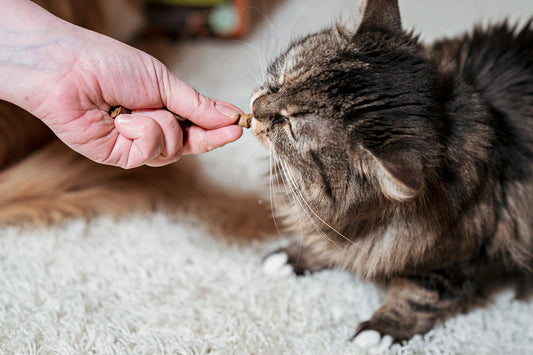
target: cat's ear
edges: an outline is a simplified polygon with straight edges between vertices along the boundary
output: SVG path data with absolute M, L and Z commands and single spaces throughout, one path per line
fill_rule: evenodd
M 398 0 L 364 0 L 362 6 L 362 17 L 357 31 L 360 32 L 370 31 L 378 29 L 383 29 L 395 32 L 400 32 L 402 29 Z
M 365 166 L 364 170 L 371 173 L 373 178 L 377 183 L 383 194 L 389 198 L 399 201 L 405 201 L 414 198 L 424 188 L 424 179 L 423 166 L 421 161 L 414 153 L 407 151 L 396 151 L 390 154 L 378 154 L 365 150 L 368 155 L 363 163 Z
M 336 25 L 335 30 L 336 28 L 336 32 L 337 37 L 342 44 L 343 39 L 344 40 L 349 40 L 354 36 L 355 32 L 354 30 L 346 26 L 345 25 L 341 19 Z

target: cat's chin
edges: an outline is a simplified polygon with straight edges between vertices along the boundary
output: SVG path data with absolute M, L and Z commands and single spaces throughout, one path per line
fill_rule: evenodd
M 252 122 L 251 127 L 252 131 L 257 138 L 260 142 L 262 144 L 270 151 L 272 150 L 272 141 L 263 133 L 265 129 L 265 125 L 254 119 Z

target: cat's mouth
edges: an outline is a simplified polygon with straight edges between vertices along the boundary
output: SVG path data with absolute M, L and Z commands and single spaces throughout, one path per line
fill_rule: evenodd
M 258 120 L 254 116 L 251 123 L 251 129 L 254 134 L 259 141 L 268 149 L 270 149 L 272 145 L 272 141 L 269 136 L 268 133 L 268 125 Z
M 261 112 L 257 112 L 257 110 L 254 110 L 254 105 L 255 101 L 264 96 L 268 95 L 268 91 L 264 89 L 257 89 L 252 95 L 250 102 L 250 109 L 253 115 L 251 123 L 251 129 L 256 137 L 266 148 L 270 150 L 273 144 L 272 140 L 270 136 L 272 128 L 272 123 L 267 120 L 261 119 Z M 261 109 L 258 110 L 261 111 Z
M 266 123 L 256 119 L 255 115 L 252 119 L 251 125 L 251 129 L 254 134 L 259 141 L 268 149 L 271 149 L 272 145 L 272 141 L 270 137 L 269 136 L 269 125 Z
M 255 135 L 265 146 L 270 147 L 270 142 L 268 145 L 264 142 L 262 138 L 265 135 L 260 133 L 264 130 L 264 127 L 260 127 L 263 125 L 256 119 L 256 114 L 253 109 L 255 100 L 265 94 L 261 91 L 259 90 L 255 90 L 250 99 L 250 111 L 253 115 L 253 117 L 251 123 L 251 129 Z

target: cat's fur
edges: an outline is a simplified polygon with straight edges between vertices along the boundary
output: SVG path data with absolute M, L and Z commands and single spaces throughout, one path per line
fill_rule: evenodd
M 289 229 L 303 236 L 301 242 L 285 249 L 290 263 L 298 273 L 332 267 L 344 268 L 364 278 L 389 282 L 390 289 L 387 301 L 369 320 L 361 324 L 355 335 L 371 329 L 400 341 L 428 332 L 437 321 L 465 308 L 487 285 L 485 281 L 494 274 L 521 277 L 530 275 L 533 267 L 533 53 L 533 31 L 529 24 L 519 29 L 504 24 L 427 46 L 419 42 L 416 36 L 402 29 L 397 0 L 367 0 L 358 29 L 352 31 L 340 25 L 298 40 L 269 67 L 265 83 L 254 93 L 252 106 L 255 117 L 251 127 L 276 160 L 277 183 L 290 200 L 280 213 Z

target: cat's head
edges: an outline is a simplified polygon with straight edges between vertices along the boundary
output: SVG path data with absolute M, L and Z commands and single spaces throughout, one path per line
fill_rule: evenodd
M 423 190 L 428 177 L 428 168 L 436 154 L 433 109 L 434 103 L 432 91 L 434 72 L 416 38 L 402 30 L 397 0 L 368 0 L 363 9 L 362 18 L 357 29 L 352 31 L 341 25 L 310 35 L 293 43 L 288 50 L 272 63 L 267 72 L 266 80 L 253 94 L 252 107 L 255 118 L 252 127 L 257 137 L 282 163 L 307 198 L 328 200 L 335 204 L 342 200 L 347 204 L 380 196 L 390 200 L 403 201 L 414 198 Z

